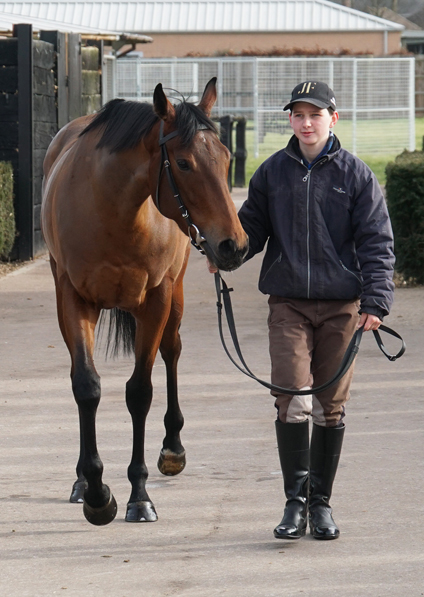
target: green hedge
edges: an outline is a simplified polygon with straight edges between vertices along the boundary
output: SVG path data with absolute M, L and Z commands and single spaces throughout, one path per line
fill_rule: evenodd
M 8 259 L 13 246 L 16 234 L 15 221 L 13 202 L 13 171 L 10 163 L 0 162 L 0 259 Z
M 406 150 L 386 167 L 386 196 L 393 227 L 395 239 L 396 269 L 406 280 L 411 279 L 420 284 L 424 284 L 424 152 L 420 151 L 410 152 Z

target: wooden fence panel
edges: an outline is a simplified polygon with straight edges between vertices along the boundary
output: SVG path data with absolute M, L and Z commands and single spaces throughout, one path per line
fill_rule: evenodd
M 14 93 L 17 91 L 18 83 L 18 71 L 17 64 L 13 66 L 3 66 L 0 70 L 0 87 L 3 93 Z
M 40 39 L 53 45 L 56 56 L 54 71 L 55 86 L 56 90 L 57 114 L 57 121 L 59 129 L 66 125 L 69 121 L 68 92 L 67 64 L 66 39 L 66 34 L 58 31 L 40 31 Z
M 82 47 L 82 114 L 91 114 L 99 110 L 102 104 L 101 91 L 101 65 L 100 61 L 101 55 L 101 48 L 94 46 Z
M 34 256 L 45 250 L 45 246 L 42 236 L 40 218 L 42 194 L 43 162 L 47 149 L 58 130 L 55 85 L 55 78 L 53 70 L 55 65 L 55 50 L 52 44 L 42 40 L 34 40 L 33 45 L 33 154 L 32 158 L 33 168 L 33 221 L 34 233 L 33 246 Z
M 81 47 L 81 36 L 78 34 L 69 33 L 68 36 L 68 89 L 69 111 L 69 120 L 72 120 L 82 115 L 82 70 Z

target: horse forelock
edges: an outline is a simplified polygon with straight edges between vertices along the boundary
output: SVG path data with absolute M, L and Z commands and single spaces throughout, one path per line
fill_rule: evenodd
M 107 103 L 80 134 L 82 136 L 89 132 L 103 128 L 103 133 L 95 148 L 108 148 L 112 153 L 135 148 L 150 132 L 159 119 L 151 104 L 115 99 Z M 192 141 L 199 127 L 205 128 L 217 133 L 216 126 L 197 105 L 183 101 L 176 106 L 175 128 L 179 131 L 180 142 L 187 147 Z
M 217 133 L 217 128 L 214 122 L 196 105 L 189 102 L 184 101 L 176 106 L 176 115 L 175 124 L 176 128 L 179 132 L 179 137 L 183 146 L 189 146 L 200 126 Z

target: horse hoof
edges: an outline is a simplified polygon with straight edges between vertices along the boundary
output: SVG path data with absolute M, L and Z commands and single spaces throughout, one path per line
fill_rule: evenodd
M 84 515 L 88 522 L 94 525 L 99 526 L 103 526 L 108 524 L 113 521 L 117 513 L 117 504 L 114 496 L 110 494 L 109 502 L 104 506 L 100 508 L 93 508 L 84 501 L 83 510 Z
M 71 494 L 69 500 L 72 503 L 83 503 L 84 499 L 84 492 L 88 485 L 86 481 L 76 481 L 73 486 Z
M 158 518 L 156 511 L 152 502 L 148 501 L 139 501 L 137 502 L 129 502 L 127 506 L 127 511 L 125 519 L 128 522 L 155 522 Z
M 182 472 L 185 467 L 186 463 L 186 458 L 185 451 L 179 454 L 175 453 L 168 449 L 162 449 L 159 457 L 157 465 L 160 472 L 165 475 L 169 476 L 173 476 L 177 475 Z

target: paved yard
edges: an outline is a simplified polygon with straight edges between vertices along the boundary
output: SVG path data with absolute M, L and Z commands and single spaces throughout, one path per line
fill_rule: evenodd
M 125 475 L 131 452 L 131 426 L 124 399 L 124 385 L 131 372 L 131 360 L 106 361 L 99 350 L 96 363 L 102 378 L 103 396 L 98 415 L 98 445 L 105 467 L 104 478 L 114 492 L 119 508 L 117 518 L 109 527 L 92 527 L 83 518 L 81 506 L 68 503 L 78 452 L 77 410 L 70 389 L 69 358 L 56 323 L 53 281 L 45 258 L 0 280 L 0 457 L 1 461 L 0 594 L 11 597 L 72 596 L 99 597 L 210 597 L 215 596 L 242 597 L 416 597 L 424 595 L 424 478 L 423 469 L 424 407 L 424 288 L 397 289 L 395 309 L 387 322 L 407 339 L 407 354 L 395 363 L 388 362 L 378 350 L 371 335 L 365 335 L 359 354 L 351 399 L 347 409 L 345 445 L 331 503 L 342 534 L 338 541 L 318 542 L 308 536 L 294 543 L 274 540 L 272 530 L 281 518 L 284 500 L 274 433 L 274 408 L 268 392 L 238 372 L 224 354 L 218 339 L 213 278 L 207 273 L 203 257 L 193 251 L 185 284 L 186 308 L 182 327 L 183 353 L 180 363 L 180 396 L 186 423 L 182 436 L 187 452 L 187 467 L 179 477 L 162 477 L 155 466 L 162 440 L 165 405 L 165 373 L 159 358 L 154 369 L 155 395 L 147 426 L 147 462 L 150 473 L 148 489 L 160 517 L 157 523 L 129 524 L 123 521 L 130 488 Z M 266 329 L 267 303 L 257 290 L 258 258 L 226 278 L 235 289 L 233 300 L 240 339 L 247 361 L 260 376 L 269 377 Z

